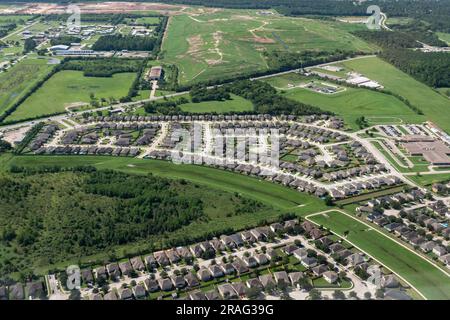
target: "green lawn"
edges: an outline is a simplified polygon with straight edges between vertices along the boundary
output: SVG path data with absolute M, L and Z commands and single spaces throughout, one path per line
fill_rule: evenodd
M 249 111 L 253 110 L 253 105 L 250 101 L 238 96 L 231 94 L 231 100 L 219 101 L 208 101 L 197 103 L 190 103 L 179 105 L 183 112 L 198 113 L 205 113 L 214 112 L 218 113 L 237 112 Z
M 436 183 L 450 181 L 450 173 L 438 173 L 434 174 L 426 174 L 418 176 L 417 175 L 411 176 L 407 177 L 417 183 L 423 186 L 430 185 L 434 183 Z
M 449 46 L 450 44 L 450 33 L 437 32 L 438 37 L 443 41 L 445 41 Z
M 345 91 L 334 94 L 325 94 L 317 93 L 307 89 L 299 88 L 285 90 L 285 96 L 294 100 L 317 106 L 324 110 L 333 112 L 342 116 L 347 124 L 354 130 L 358 130 L 359 128 L 355 121 L 358 117 L 365 116 L 373 124 L 380 122 L 384 123 L 387 118 L 389 122 L 393 120 L 421 123 L 426 118 L 418 115 L 402 102 L 398 99 L 390 95 L 365 89 L 347 88 Z
M 90 94 L 93 93 L 97 99 L 114 97 L 116 99 L 126 96 L 131 85 L 135 78 L 135 73 L 124 73 L 116 74 L 111 77 L 85 77 L 81 71 L 60 71 L 54 75 L 40 88 L 26 100 L 19 107 L 7 120 L 19 120 L 57 112 L 64 112 L 66 107 L 72 103 L 83 102 L 90 102 Z
M 347 231 L 349 232 L 346 239 L 354 243 L 360 248 L 378 260 L 388 268 L 399 274 L 419 290 L 423 295 L 429 299 L 450 299 L 450 278 L 441 271 L 422 258 L 396 243 L 396 242 L 377 232 L 373 228 L 369 228 L 357 220 L 334 210 L 324 215 L 313 216 L 308 219 L 329 229 L 341 236 Z
M 8 109 L 34 85 L 38 81 L 46 75 L 50 71 L 53 66 L 47 64 L 47 60 L 43 59 L 25 59 L 15 65 L 6 72 L 0 73 L 0 115 Z
M 421 109 L 424 113 L 427 119 L 435 123 L 444 130 L 450 133 L 450 101 L 424 84 L 414 79 L 405 73 L 397 69 L 393 66 L 376 57 L 361 59 L 347 61 L 343 64 L 349 68 L 357 71 L 372 79 L 377 81 L 383 85 L 386 89 L 398 94 L 409 100 L 414 105 Z
M 345 47 L 348 50 L 371 52 L 376 48 L 349 33 L 347 24 L 330 21 L 288 17 L 279 15 L 267 16 L 258 15 L 256 10 L 222 10 L 214 13 L 208 13 L 192 16 L 185 14 L 172 16 L 169 23 L 167 37 L 164 42 L 162 50 L 163 62 L 176 65 L 179 69 L 179 82 L 183 84 L 191 82 L 217 79 L 255 71 L 268 69 L 267 61 L 263 54 L 264 51 L 280 50 L 296 52 L 306 50 L 324 50 L 331 51 Z

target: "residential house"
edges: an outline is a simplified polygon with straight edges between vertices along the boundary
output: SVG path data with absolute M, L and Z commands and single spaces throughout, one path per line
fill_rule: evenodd
M 94 270 L 95 278 L 98 279 L 103 278 L 101 279 L 106 279 L 107 277 L 107 275 L 105 266 L 101 266 L 95 269 Z
M 304 273 L 302 272 L 292 272 L 288 274 L 288 276 L 291 282 L 291 284 L 295 286 L 298 282 L 300 279 L 304 278 Z
M 163 267 L 167 266 L 171 263 L 170 262 L 165 252 L 163 251 L 157 251 L 159 252 L 154 252 L 154 254 L 153 254 L 158 264 Z
M 178 254 L 176 249 L 175 248 L 171 248 L 173 249 L 166 250 L 166 254 L 171 264 L 175 264 L 177 263 L 181 260 L 179 255 Z
M 235 270 L 234 266 L 230 263 L 223 263 L 225 264 L 221 264 L 220 266 L 223 270 L 225 274 L 229 275 L 235 273 L 236 270 Z
M 317 259 L 313 257 L 312 257 L 305 256 L 300 260 L 302 265 L 307 268 L 311 268 L 316 266 L 317 264 Z
M 204 267 L 203 267 L 198 270 L 197 275 L 201 281 L 208 281 L 212 279 L 213 277 L 210 271 Z
M 186 274 L 184 278 L 187 284 L 187 286 L 191 288 L 194 287 L 198 286 L 200 284 L 197 278 L 193 273 L 189 272 L 190 273 Z
M 117 294 L 116 294 L 115 290 L 111 290 L 110 292 L 104 295 L 103 299 L 106 300 L 118 300 Z
M 232 263 L 232 264 L 238 275 L 244 274 L 245 273 L 249 271 L 248 267 L 246 267 L 244 263 L 241 261 L 237 259 Z
M 228 283 L 225 283 L 218 286 L 218 291 L 220 295 L 221 295 L 223 299 L 230 299 L 237 298 L 237 296 L 236 292 L 232 286 L 232 285 Z
M 246 286 L 249 288 L 256 288 L 263 289 L 263 286 L 260 280 L 256 278 L 251 278 L 246 281 Z
M 131 272 L 133 269 L 131 265 L 130 261 L 126 260 L 128 261 L 120 262 L 119 264 L 119 268 L 123 276 L 124 275 L 129 276 Z
M 215 264 L 210 266 L 209 265 L 208 269 L 214 278 L 218 278 L 223 276 L 224 275 L 224 271 L 223 270 L 219 265 Z
M 154 279 L 148 278 L 144 280 L 144 284 L 148 292 L 155 292 L 160 290 L 160 288 L 158 282 Z
M 198 258 L 201 257 L 204 251 L 200 245 L 201 244 L 190 245 L 190 250 L 194 257 Z
M 119 290 L 119 295 L 121 300 L 128 300 L 132 299 L 132 290 L 128 288 L 123 288 Z
M 345 258 L 346 263 L 350 266 L 354 266 L 353 267 L 361 263 L 365 262 L 364 256 L 362 254 L 358 253 L 355 253 Z
M 261 254 L 256 254 L 255 257 L 254 257 L 259 265 L 264 265 L 270 262 L 269 261 L 269 260 L 266 254 L 260 253 Z
M 143 271 L 145 268 L 145 266 L 140 256 L 138 256 L 130 259 L 131 264 L 134 270 L 139 271 Z
M 173 289 L 173 285 L 170 279 L 166 278 L 159 278 L 158 280 L 158 284 L 161 289 L 161 290 L 166 291 L 171 291 Z
M 312 268 L 312 272 L 315 274 L 313 275 L 320 276 L 324 273 L 329 270 L 327 266 L 323 264 L 316 266 Z
M 254 256 L 250 256 L 248 257 L 243 257 L 242 260 L 245 264 L 246 267 L 250 268 L 254 268 L 258 266 L 258 263 Z
M 336 282 L 338 280 L 338 276 L 336 272 L 332 271 L 325 271 L 322 276 L 327 282 L 331 284 Z
M 180 275 L 173 275 L 169 278 L 171 278 L 172 284 L 173 284 L 175 288 L 180 289 L 185 287 L 186 285 L 185 279 Z
M 246 292 L 246 289 L 245 285 L 241 282 L 235 282 L 231 284 L 234 290 L 239 297 L 241 297 L 245 296 Z
M 438 246 L 435 246 L 432 250 L 432 251 L 436 256 L 440 257 L 446 254 L 447 254 L 447 250 L 442 246 L 436 245 Z
M 116 263 L 111 263 L 106 265 L 106 268 L 110 277 L 116 279 L 118 279 L 120 277 L 120 273 L 118 264 Z
M 89 268 L 87 268 L 80 271 L 81 275 L 81 276 L 83 283 L 87 284 L 91 284 L 95 281 L 94 280 L 91 269 Z
M 270 286 L 274 287 L 276 284 L 274 280 L 273 279 L 271 274 L 266 274 L 259 276 L 259 279 L 265 290 L 268 286 Z
M 282 282 L 286 283 L 284 284 L 288 284 L 290 283 L 288 275 L 286 272 L 287 271 L 277 271 L 279 272 L 274 272 L 275 283 L 276 282 L 278 284 Z
M 189 298 L 192 300 L 207 300 L 207 299 L 206 295 L 202 292 L 198 290 L 196 290 L 188 293 Z
M 217 291 L 213 289 L 214 290 L 212 290 L 205 292 L 205 295 L 206 299 L 211 301 L 212 300 L 218 300 L 220 299 L 219 295 Z
M 288 255 L 290 255 L 299 248 L 298 246 L 291 244 L 292 245 L 288 245 L 282 248 L 281 251 Z

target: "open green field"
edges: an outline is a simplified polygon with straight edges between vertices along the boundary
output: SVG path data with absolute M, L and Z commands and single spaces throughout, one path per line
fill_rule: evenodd
M 160 18 L 156 17 L 140 17 L 134 20 L 138 24 L 144 24 L 155 25 L 155 26 L 159 24 L 160 22 Z
M 437 172 L 434 174 L 423 174 L 418 176 L 416 175 L 407 177 L 411 180 L 423 186 L 433 185 L 431 184 L 436 183 L 437 183 L 450 181 L 450 173 L 441 173 Z
M 376 57 L 370 57 L 370 58 L 347 61 L 343 63 L 346 67 L 359 72 L 368 77 L 381 83 L 386 89 L 398 94 L 407 99 L 414 105 L 421 109 L 425 115 L 427 119 L 435 123 L 442 129 L 450 133 L 450 100 L 438 93 L 434 91 L 429 87 L 422 83 L 414 79 L 405 73 L 397 69 L 393 66 Z
M 7 23 L 11 23 L 22 24 L 31 19 L 33 17 L 29 15 L 0 15 L 0 24 Z
M 175 64 L 179 69 L 179 83 L 184 84 L 190 82 L 208 80 L 233 76 L 239 74 L 268 69 L 267 61 L 263 54 L 264 51 L 278 50 L 296 52 L 307 50 L 325 50 L 330 51 L 344 47 L 348 50 L 371 52 L 375 47 L 363 41 L 349 33 L 349 28 L 353 29 L 358 27 L 332 21 L 328 21 L 286 17 L 275 14 L 271 16 L 263 16 L 252 10 L 221 10 L 217 12 L 198 15 L 177 15 L 170 18 L 167 35 L 162 47 L 163 62 Z
M 285 90 L 285 96 L 294 100 L 320 107 L 322 110 L 330 111 L 342 116 L 347 124 L 354 130 L 358 130 L 359 128 L 355 121 L 358 117 L 364 116 L 369 120 L 371 124 L 382 123 L 388 118 L 390 118 L 410 123 L 419 123 L 425 121 L 426 118 L 417 114 L 396 97 L 379 92 L 365 89 L 347 87 L 345 91 L 332 94 L 325 94 L 314 92 L 310 90 L 302 88 L 296 88 Z M 383 117 L 383 119 L 379 119 L 375 117 Z
M 277 89 L 281 90 L 285 90 L 290 88 L 293 86 L 297 86 L 304 83 L 311 81 L 312 77 L 307 77 L 298 73 L 297 73 L 291 72 L 293 73 L 289 73 L 272 77 L 265 78 L 261 80 L 261 81 L 269 83 L 271 85 Z
M 44 77 L 51 69 L 53 65 L 49 65 L 45 59 L 25 59 L 15 65 L 6 72 L 0 73 L 0 114 L 1 114 L 11 107 L 13 103 L 17 101 L 21 97 L 38 81 Z
M 341 236 L 347 231 L 348 233 L 347 240 L 355 244 L 360 248 L 378 260 L 388 268 L 397 273 L 419 290 L 427 299 L 450 299 L 450 278 L 437 268 L 422 258 L 392 240 L 353 218 L 336 211 L 332 211 L 322 215 L 317 215 L 309 217 L 308 219 L 331 230 Z
M 54 75 L 41 87 L 26 100 L 19 107 L 7 120 L 18 120 L 59 112 L 64 112 L 66 107 L 78 102 L 90 102 L 90 94 L 93 93 L 97 99 L 103 98 L 107 99 L 111 97 L 118 99 L 127 95 L 129 89 L 135 77 L 135 73 L 122 73 L 116 74 L 111 77 L 85 77 L 82 71 L 70 71 L 66 70 L 58 72 Z
M 450 44 L 450 33 L 437 32 L 438 37 L 443 41 L 445 41 L 449 46 Z
M 253 105 L 250 101 L 238 96 L 231 94 L 231 100 L 219 101 L 206 101 L 198 103 L 189 103 L 180 105 L 181 109 L 186 112 L 197 113 L 205 113 L 214 112 L 218 113 L 237 112 L 249 111 L 253 110 Z

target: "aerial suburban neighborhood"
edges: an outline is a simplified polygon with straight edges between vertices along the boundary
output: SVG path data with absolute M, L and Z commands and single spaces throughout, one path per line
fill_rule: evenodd
M 450 300 L 450 74 L 450 1 L 368 1 L 379 9 L 371 12 L 366 1 L 290 0 L 244 1 L 238 4 L 233 0 L 138 2 L 100 1 L 44 2 L 20 0 L 0 3 L 0 300 L 112 300 L 183 301 L 192 300 L 211 301 L 344 300 Z

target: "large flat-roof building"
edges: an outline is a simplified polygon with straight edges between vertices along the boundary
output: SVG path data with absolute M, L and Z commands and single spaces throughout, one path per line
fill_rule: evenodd
M 445 166 L 450 165 L 450 148 L 445 144 L 441 141 L 425 141 L 421 142 L 407 142 L 403 144 L 405 148 L 411 156 L 422 156 L 428 162 L 433 165 L 440 166 Z

